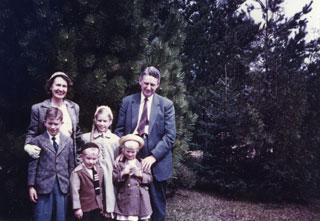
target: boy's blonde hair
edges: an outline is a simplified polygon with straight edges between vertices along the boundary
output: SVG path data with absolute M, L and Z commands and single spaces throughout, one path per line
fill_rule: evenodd
M 111 110 L 110 107 L 109 107 L 105 105 L 101 105 L 103 106 L 98 106 L 96 110 L 94 115 L 92 127 L 90 139 L 91 143 L 93 140 L 93 134 L 96 128 L 96 120 L 97 116 L 103 113 L 107 113 L 107 115 L 111 123 L 112 123 L 113 119 L 113 115 Z

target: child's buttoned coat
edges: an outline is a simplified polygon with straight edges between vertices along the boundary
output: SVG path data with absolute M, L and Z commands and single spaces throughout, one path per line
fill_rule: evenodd
M 113 172 L 113 178 L 114 182 L 117 187 L 117 193 L 116 202 L 115 213 L 120 214 L 126 216 L 135 216 L 144 217 L 149 216 L 152 212 L 149 193 L 149 189 L 148 184 L 152 182 L 152 176 L 151 171 L 143 171 L 143 175 L 142 179 L 138 178 L 134 176 L 129 177 L 128 175 L 121 177 L 121 171 L 126 167 L 126 162 L 119 162 L 118 167 L 114 167 Z M 140 161 L 136 160 L 136 166 L 142 170 L 142 165 Z

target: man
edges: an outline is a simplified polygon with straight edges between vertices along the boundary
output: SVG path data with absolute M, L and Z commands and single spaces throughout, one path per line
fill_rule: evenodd
M 172 167 L 172 154 L 171 150 L 174 143 L 176 134 L 175 119 L 175 111 L 172 101 L 155 93 L 160 84 L 160 74 L 159 70 L 152 66 L 147 68 L 140 74 L 139 83 L 141 87 L 141 93 L 134 94 L 126 97 L 123 99 L 120 109 L 115 133 L 120 137 L 131 133 L 138 134 L 144 138 L 145 144 L 140 153 L 140 155 L 143 159 L 142 163 L 143 169 L 152 169 L 153 178 L 153 182 L 150 187 L 150 195 L 153 212 L 152 217 L 152 221 L 165 220 L 166 210 L 166 180 L 170 178 Z

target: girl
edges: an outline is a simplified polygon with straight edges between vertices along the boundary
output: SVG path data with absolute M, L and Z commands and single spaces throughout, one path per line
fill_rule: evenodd
M 117 220 L 126 220 L 133 221 L 144 220 L 144 221 L 148 220 L 151 216 L 152 211 L 151 206 L 149 192 L 149 185 L 152 181 L 152 175 L 150 169 L 146 170 L 143 170 L 141 160 L 137 159 L 137 154 L 139 150 L 143 147 L 144 143 L 143 139 L 136 135 L 132 134 L 128 134 L 120 139 L 119 144 L 123 148 L 123 152 L 124 158 L 117 164 L 119 165 L 114 165 L 113 176 L 113 180 L 115 184 L 118 188 L 117 192 L 117 199 L 115 211 L 117 215 Z
M 93 121 L 91 133 L 86 133 L 82 135 L 82 139 L 85 143 L 90 142 L 94 142 L 99 146 L 100 150 L 99 162 L 104 172 L 105 198 L 105 205 L 104 205 L 106 212 L 105 216 L 110 219 L 114 218 L 115 196 L 115 189 L 112 180 L 113 163 L 115 158 L 119 155 L 120 148 L 119 147 L 119 137 L 111 132 L 110 127 L 112 123 L 113 117 L 111 110 L 108 106 L 99 106 L 96 110 Z

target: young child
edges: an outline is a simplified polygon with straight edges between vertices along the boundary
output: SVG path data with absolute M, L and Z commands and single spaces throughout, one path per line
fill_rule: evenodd
M 71 195 L 74 213 L 75 217 L 78 219 L 91 221 L 92 220 L 103 220 L 103 202 L 102 204 L 103 196 L 103 190 L 102 186 L 103 180 L 103 171 L 98 162 L 99 156 L 100 151 L 98 145 L 94 143 L 87 143 L 82 147 L 80 156 L 83 162 L 75 168 L 72 173 L 70 178 L 71 188 Z
M 112 180 L 112 175 L 113 165 L 114 159 L 118 156 L 120 151 L 119 142 L 119 137 L 111 132 L 110 127 L 112 123 L 113 117 L 111 110 L 108 106 L 99 106 L 96 110 L 93 121 L 92 129 L 90 133 L 86 133 L 82 135 L 82 140 L 85 142 L 93 142 L 97 144 L 100 149 L 100 153 L 99 162 L 104 172 L 105 204 L 104 206 L 106 213 L 104 214 L 106 218 L 114 218 L 115 198 L 115 189 Z
M 152 175 L 150 170 L 146 171 L 142 171 L 142 165 L 141 160 L 136 157 L 139 150 L 143 147 L 144 143 L 143 139 L 136 135 L 132 134 L 128 134 L 119 140 L 120 145 L 123 149 L 123 153 L 124 157 L 114 168 L 113 173 L 113 180 L 118 189 L 117 190 L 117 200 L 115 210 L 117 220 L 147 220 L 151 217 L 152 212 L 149 193 L 149 189 L 148 184 L 152 182 Z
M 31 144 L 40 147 L 40 158 L 30 160 L 28 168 L 28 175 L 29 197 L 32 202 L 35 203 L 34 210 L 34 220 L 51 220 L 52 212 L 55 211 L 56 220 L 62 221 L 66 219 L 66 213 L 68 200 L 69 180 L 70 175 L 74 167 L 73 146 L 73 142 L 71 138 L 60 133 L 60 128 L 63 123 L 63 113 L 57 108 L 53 107 L 49 107 L 46 112 L 43 122 L 47 130 L 42 134 L 33 138 Z

